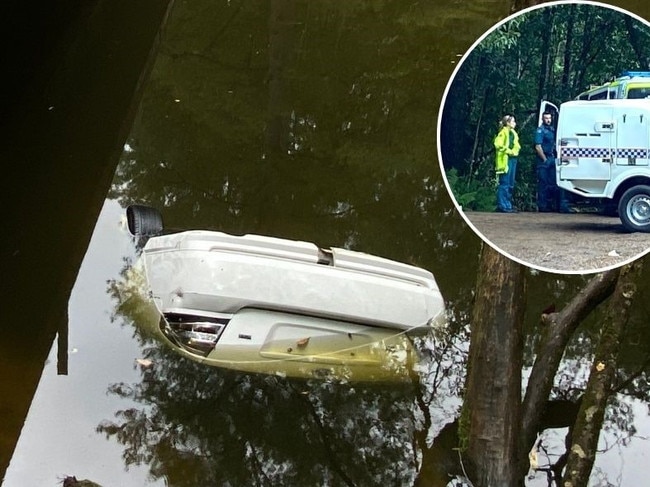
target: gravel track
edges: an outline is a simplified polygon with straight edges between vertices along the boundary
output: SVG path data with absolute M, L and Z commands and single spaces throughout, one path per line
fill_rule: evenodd
M 565 273 L 584 273 L 600 271 L 626 263 L 641 256 L 650 250 L 650 233 L 632 233 L 626 232 L 619 218 L 590 213 L 567 214 L 523 212 L 510 214 L 482 212 L 463 212 L 464 216 L 477 233 L 503 253 L 527 265 L 543 270 Z

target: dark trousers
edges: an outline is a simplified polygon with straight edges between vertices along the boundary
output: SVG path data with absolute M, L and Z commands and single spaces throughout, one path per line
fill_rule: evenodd
M 555 164 L 549 161 L 543 162 L 540 160 L 537 165 L 537 203 L 538 211 L 552 211 L 556 209 L 557 189 L 555 170 Z

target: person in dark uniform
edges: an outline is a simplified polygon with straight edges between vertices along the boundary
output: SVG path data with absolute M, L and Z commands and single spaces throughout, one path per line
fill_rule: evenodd
M 555 171 L 555 156 L 556 158 L 555 143 L 556 137 L 555 130 L 552 124 L 552 114 L 548 112 L 544 112 L 542 116 L 542 124 L 536 129 L 534 140 L 536 155 L 538 184 L 537 187 L 537 206 L 539 212 L 547 212 L 554 211 L 554 203 L 556 190 Z
M 552 124 L 552 115 L 549 111 L 542 114 L 542 125 L 536 130 L 534 142 L 536 151 L 538 184 L 537 199 L 538 211 L 543 212 L 559 211 L 561 213 L 573 213 L 574 211 L 569 205 L 568 197 L 566 191 L 558 187 L 556 180 L 556 135 L 554 126 Z

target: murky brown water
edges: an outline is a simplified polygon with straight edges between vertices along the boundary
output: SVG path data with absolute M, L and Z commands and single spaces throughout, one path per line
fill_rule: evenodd
M 135 245 L 120 224 L 123 211 L 118 203 L 141 202 L 163 209 L 167 227 L 215 229 L 235 233 L 258 233 L 356 249 L 425 267 L 434 273 L 456 319 L 463 321 L 471 302 L 479 240 L 454 211 L 439 174 L 435 144 L 437 111 L 444 88 L 459 57 L 475 39 L 509 11 L 505 1 L 488 0 L 471 2 L 177 2 L 111 189 L 68 304 L 67 375 L 57 375 L 57 349 L 52 349 L 3 486 L 54 485 L 67 474 L 91 479 L 103 485 L 333 485 L 445 485 L 429 452 L 429 441 L 456 412 L 462 367 L 457 350 L 437 347 L 423 363 L 422 383 L 379 384 L 293 379 L 200 366 L 159 345 L 138 327 L 138 309 L 110 289 L 136 257 Z M 531 309 L 538 310 L 570 293 L 581 279 L 536 275 L 531 277 Z M 608 476 L 618 474 L 619 453 L 602 465 Z M 428 381 L 426 372 L 447 369 L 444 380 Z M 462 332 L 453 343 L 462 350 L 465 337 Z M 569 352 L 579 360 L 583 351 L 578 346 Z M 151 360 L 152 367 L 139 365 L 137 359 Z

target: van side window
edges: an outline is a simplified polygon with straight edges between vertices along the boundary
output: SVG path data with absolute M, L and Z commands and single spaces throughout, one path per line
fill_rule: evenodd
M 646 98 L 650 96 L 650 87 L 630 87 L 627 93 L 627 98 L 634 99 L 641 99 Z
M 596 100 L 607 99 L 608 95 L 608 93 L 607 89 L 605 89 L 591 94 L 589 97 L 590 100 Z

